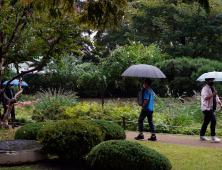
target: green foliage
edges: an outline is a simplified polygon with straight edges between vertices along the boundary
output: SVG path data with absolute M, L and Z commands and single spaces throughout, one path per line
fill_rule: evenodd
M 135 105 L 132 106 L 134 107 L 130 107 L 129 105 L 122 106 L 118 106 L 118 104 L 116 103 L 111 103 L 107 105 L 106 104 L 104 110 L 98 103 L 94 103 L 84 102 L 85 103 L 80 103 L 74 107 L 67 107 L 65 112 L 63 112 L 63 114 L 65 117 L 74 118 L 85 119 L 83 120 L 92 119 L 102 119 L 110 121 L 118 120 L 122 120 L 122 116 L 125 116 L 125 119 L 129 121 L 137 121 L 138 118 L 141 110 L 140 111 L 141 108 L 139 106 Z
M 198 134 L 200 131 L 191 128 L 200 128 L 203 122 L 204 115 L 201 110 L 200 95 L 198 92 L 196 95 L 191 98 L 184 98 L 180 97 L 175 99 L 176 98 L 162 98 L 156 97 L 155 99 L 154 106 L 155 110 L 153 115 L 153 119 L 155 126 L 157 133 L 170 133 L 193 134 Z M 67 107 L 65 112 L 61 113 L 66 117 L 70 119 L 70 118 L 74 118 L 86 120 L 97 119 L 111 121 L 122 121 L 122 117 L 124 116 L 126 121 L 130 121 L 137 122 L 141 111 L 141 107 L 136 103 L 129 103 L 113 102 L 105 103 L 104 109 L 102 109 L 101 104 L 95 103 L 83 102 L 85 103 L 80 103 L 74 107 Z M 126 123 L 126 130 L 137 131 L 138 129 L 138 124 L 132 123 Z M 215 128 L 221 129 L 222 125 L 221 118 L 221 114 L 216 114 L 217 121 L 217 127 Z M 150 132 L 150 129 L 148 125 L 144 125 L 144 131 Z M 189 128 L 182 128 L 170 127 L 168 126 L 191 127 Z M 222 132 L 221 130 L 217 130 L 217 134 L 221 134 Z M 168 125 L 166 126 L 160 126 L 162 125 Z M 146 120 L 143 122 L 147 122 Z
M 33 123 L 29 123 L 23 126 L 16 131 L 14 139 L 20 139 L 33 140 L 37 140 L 37 136 L 38 132 L 42 130 L 46 126 L 55 124 L 55 122 L 37 122 Z
M 104 120 L 88 120 L 87 123 L 91 124 L 97 127 L 103 132 L 103 137 L 104 135 L 103 141 L 112 140 L 122 140 L 126 139 L 126 135 L 124 129 L 122 127 L 115 123 L 106 121 Z
M 147 147 L 136 142 L 126 141 L 107 141 L 95 146 L 87 156 L 87 160 L 92 167 L 96 169 L 105 169 L 109 170 L 113 169 L 120 170 L 124 169 L 133 170 L 144 170 L 148 169 L 153 170 L 169 170 L 173 167 L 172 166 L 170 162 L 165 156 L 154 150 Z
M 65 86 L 70 86 L 73 84 L 74 87 L 75 85 L 72 83 L 76 81 L 76 70 L 75 68 L 78 63 L 76 62 L 77 58 L 72 55 L 67 55 L 60 60 L 62 61 L 55 60 L 57 59 L 52 59 L 50 63 L 47 64 L 47 67 L 44 68 L 46 75 L 49 80 L 51 85 L 54 87 L 62 85 Z
M 76 93 L 71 91 L 64 91 L 60 89 L 59 89 L 58 93 L 56 89 L 54 90 L 48 89 L 48 91 L 38 92 L 39 98 L 40 98 L 40 102 L 36 103 L 35 106 L 35 110 L 33 110 L 32 119 L 36 120 L 41 119 L 42 116 L 47 119 L 54 120 L 60 119 L 64 119 L 63 115 L 60 114 L 64 111 L 65 111 L 65 108 L 69 106 L 71 107 L 76 105 L 77 104 Z
M 184 3 L 186 1 L 154 0 L 148 1 L 144 0 L 132 2 L 132 8 L 128 11 L 131 19 L 131 29 L 135 30 L 134 34 L 135 40 L 139 40 L 146 45 L 157 41 L 163 51 L 173 56 L 174 58 L 183 56 L 195 58 L 199 57 L 208 58 L 213 58 L 217 57 L 217 59 L 221 59 L 221 48 L 222 22 L 222 18 L 221 1 L 217 0 L 211 0 L 210 5 L 212 10 L 210 15 L 206 14 L 206 13 L 202 7 L 200 7 L 198 3 L 192 1 L 188 3 Z
M 100 58 L 100 62 L 97 64 L 91 62 L 82 64 L 76 66 L 77 80 L 77 85 L 87 90 L 92 89 L 99 89 L 102 98 L 105 96 L 105 92 L 113 85 L 116 89 L 124 89 L 126 82 L 132 85 L 137 90 L 136 86 L 139 82 L 134 79 L 130 79 L 130 81 L 124 81 L 121 75 L 127 68 L 133 64 L 153 64 L 160 61 L 164 61 L 166 59 L 170 58 L 170 56 L 161 53 L 161 49 L 157 45 L 153 44 L 147 47 L 146 47 L 139 43 L 130 41 L 130 45 L 120 46 L 109 56 L 105 58 Z M 92 85 L 89 88 L 88 84 Z
M 101 142 L 102 142 L 102 133 L 100 129 L 83 121 L 77 120 L 68 120 L 66 121 L 61 121 L 53 125 L 47 126 L 39 132 L 37 137 L 40 142 L 42 146 L 41 152 L 44 154 L 56 155 L 60 157 L 61 158 L 68 159 L 83 160 L 84 156 L 88 153 L 89 153 L 92 148 Z
M 0 32 L 5 34 L 2 34 L 2 44 L 0 44 L 0 47 L 4 47 L 4 51 L 0 55 L 1 58 L 4 57 L 5 53 L 10 52 L 7 58 L 7 62 L 17 64 L 24 61 L 30 60 L 37 59 L 41 56 L 46 56 L 50 46 L 52 49 L 50 50 L 51 56 L 59 58 L 58 54 L 62 55 L 65 51 L 65 48 L 68 44 L 71 50 L 75 48 L 76 44 L 73 44 L 73 39 L 80 40 L 81 32 L 81 26 L 76 27 L 77 21 L 78 20 L 76 15 L 69 15 L 61 19 L 49 19 L 49 15 L 50 15 L 48 11 L 43 11 L 39 13 L 35 10 L 37 6 L 33 6 L 33 4 L 26 3 L 25 5 L 20 1 L 16 1 L 13 5 L 8 1 L 6 1 L 0 5 L 1 11 L 1 21 Z M 4 41 L 5 37 L 12 37 L 12 41 Z M 61 43 L 52 45 L 58 39 Z M 14 48 L 10 48 L 9 43 Z M 54 41 L 47 41 L 52 40 Z M 18 27 L 15 26 L 18 25 Z
M 3 127 L 1 127 L 0 130 L 0 141 L 5 140 L 13 140 L 16 132 L 16 130 L 7 129 Z
M 214 71 L 220 71 L 222 67 L 222 63 L 218 62 L 218 61 L 200 58 L 196 59 L 192 59 L 183 57 L 184 58 L 180 58 L 168 60 L 158 63 L 155 65 L 166 75 L 167 79 L 166 83 L 162 83 L 163 86 L 168 84 L 170 93 L 172 92 L 174 96 L 182 95 L 185 92 L 187 92 L 189 96 L 193 94 L 193 90 L 200 91 L 201 91 L 202 86 L 205 85 L 205 82 L 196 82 L 197 78 L 204 73 Z M 222 88 L 220 84 L 216 84 L 217 89 L 220 95 L 221 92 L 222 94 L 221 88 Z M 156 82 L 160 82 L 157 79 Z
M 122 23 L 125 18 L 126 18 L 125 11 L 125 6 L 127 5 L 127 1 L 125 0 L 100 0 L 94 1 L 96 0 L 90 1 L 92 0 L 87 0 L 87 2 L 84 6 L 84 10 L 85 11 L 81 12 L 80 22 L 89 25 L 90 28 L 104 28 L 102 29 L 109 28 L 117 28 L 119 23 Z
M 9 69 L 4 68 L 6 69 L 3 70 L 2 83 L 3 83 L 8 80 L 12 77 L 15 76 L 16 73 Z

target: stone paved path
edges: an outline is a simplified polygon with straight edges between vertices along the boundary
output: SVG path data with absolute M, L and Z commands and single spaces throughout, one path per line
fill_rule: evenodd
M 184 135 L 179 136 L 167 134 L 166 135 L 162 134 L 157 134 L 157 141 L 151 141 L 154 142 L 169 143 L 174 144 L 187 145 L 191 146 L 206 147 L 215 147 L 222 148 L 222 142 L 216 142 L 218 143 L 211 141 L 213 140 L 207 141 L 202 141 L 197 138 L 197 136 L 195 137 L 189 136 L 187 137 Z M 131 132 L 126 132 L 126 138 L 129 139 L 136 140 L 134 139 L 138 134 L 139 133 Z M 150 134 L 144 134 L 144 139 L 141 141 L 147 141 L 147 140 L 150 136 Z M 210 138 L 209 136 L 208 138 Z

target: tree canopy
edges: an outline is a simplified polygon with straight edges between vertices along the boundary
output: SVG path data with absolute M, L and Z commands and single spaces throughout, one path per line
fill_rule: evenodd
M 116 44 L 122 45 L 128 43 L 127 39 L 134 41 L 138 41 L 147 46 L 153 43 L 158 44 L 163 51 L 169 54 L 174 58 L 184 56 L 194 58 L 201 57 L 221 60 L 221 52 L 222 19 L 222 5 L 221 1 L 215 0 L 210 0 L 211 12 L 208 14 L 200 7 L 198 3 L 190 0 L 188 4 L 184 1 L 166 0 L 142 0 L 140 1 L 132 1 L 127 8 L 127 13 L 129 17 L 130 21 L 124 23 L 124 25 L 120 27 L 120 32 L 115 30 L 105 31 L 100 30 L 97 34 L 96 39 L 100 45 L 111 50 L 116 48 Z

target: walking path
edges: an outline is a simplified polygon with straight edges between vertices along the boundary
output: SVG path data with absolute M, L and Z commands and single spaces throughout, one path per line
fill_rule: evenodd
M 150 141 L 152 142 L 156 142 L 167 143 L 183 145 L 195 146 L 202 147 L 215 147 L 222 148 L 222 142 L 213 142 L 212 140 L 208 141 L 202 141 L 197 138 L 197 136 L 193 137 L 191 136 L 187 137 L 184 135 L 179 136 L 168 134 L 157 134 L 157 141 Z M 126 138 L 128 139 L 135 140 L 134 138 L 139 134 L 135 132 L 126 132 Z M 145 134 L 144 132 L 144 139 L 141 141 L 147 141 L 147 140 L 150 136 L 150 134 Z

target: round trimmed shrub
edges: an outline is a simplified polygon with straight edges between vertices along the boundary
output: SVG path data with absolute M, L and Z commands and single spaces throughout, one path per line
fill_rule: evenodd
M 22 139 L 33 140 L 37 140 L 37 136 L 38 132 L 46 126 L 49 125 L 55 124 L 57 122 L 33 122 L 35 123 L 30 123 L 23 126 L 16 131 L 14 139 Z
M 118 170 L 126 169 L 129 170 L 148 170 L 146 169 L 153 170 L 169 170 L 173 167 L 172 166 L 170 162 L 165 156 L 154 150 L 140 144 L 136 142 L 121 140 L 118 140 L 114 141 L 109 141 L 103 142 L 93 148 L 86 158 L 88 163 L 95 169 Z
M 61 121 L 53 125 L 47 126 L 38 133 L 37 137 L 40 142 L 42 146 L 40 152 L 44 154 L 56 155 L 63 159 L 72 159 L 79 160 L 79 161 L 83 160 L 86 154 L 88 154 L 93 147 L 102 142 L 102 131 L 97 127 L 80 120 L 68 120 L 66 121 Z
M 106 121 L 104 120 L 87 120 L 87 123 L 91 124 L 98 127 L 102 131 L 103 135 L 103 139 L 104 141 L 111 140 L 122 140 L 126 139 L 126 135 L 124 129 L 119 125 L 115 123 Z

